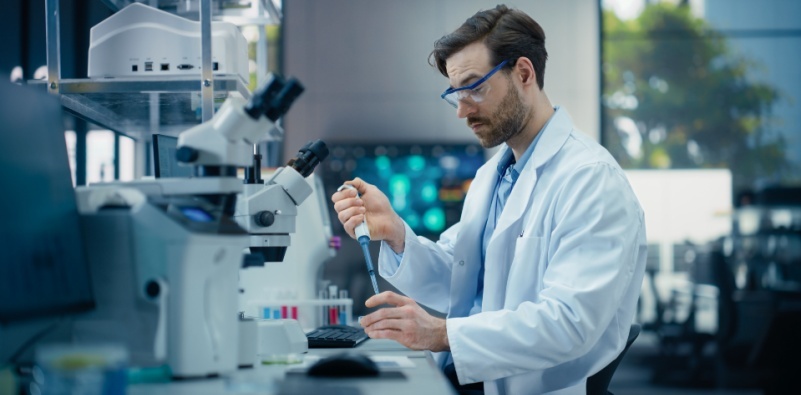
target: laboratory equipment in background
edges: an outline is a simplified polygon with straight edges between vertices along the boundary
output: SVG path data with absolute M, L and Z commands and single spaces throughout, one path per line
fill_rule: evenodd
M 318 140 L 305 145 L 287 165 L 272 172 L 266 182 L 261 179 L 261 154 L 253 154 L 253 165 L 247 169 L 243 194 L 238 195 L 234 218 L 250 234 L 249 251 L 240 274 L 240 284 L 247 284 L 247 278 L 263 278 L 258 274 L 267 261 L 269 268 L 283 260 L 287 249 L 291 244 L 291 236 L 296 230 L 296 219 L 300 211 L 319 212 L 326 207 L 320 207 L 317 199 L 298 211 L 298 207 L 315 191 L 304 177 L 309 177 L 314 169 L 328 154 L 325 143 Z M 293 339 L 302 338 L 304 333 L 299 325 L 289 319 L 300 320 L 298 309 L 303 302 L 286 301 L 266 318 L 273 320 L 267 327 L 249 317 L 262 317 L 261 314 L 247 314 L 247 286 L 241 285 L 241 298 L 246 300 L 240 303 L 242 315 L 240 323 L 240 366 L 251 366 L 254 359 L 263 361 L 279 359 L 277 352 L 294 343 Z M 317 266 L 326 260 L 321 257 L 315 265 L 306 260 L 281 266 L 279 272 L 269 271 L 279 280 L 279 284 L 256 280 L 257 288 L 290 289 L 293 294 L 297 294 L 310 284 L 316 284 Z M 175 173 L 175 168 L 184 168 L 168 158 L 176 153 L 177 139 L 166 136 L 154 135 L 154 157 L 167 157 L 155 162 L 155 175 L 169 175 Z M 308 229 L 302 226 L 298 249 L 305 253 L 314 252 L 319 246 L 313 241 L 322 240 L 325 248 L 324 257 L 330 256 L 333 252 L 329 247 L 331 233 L 318 237 L 319 232 L 324 230 L 321 222 L 304 220 L 303 224 L 311 225 Z M 293 276 L 287 271 L 308 273 L 300 276 Z M 299 354 L 298 347 L 292 347 L 292 354 Z M 256 354 L 255 349 L 273 351 Z M 300 314 L 308 315 L 304 306 Z M 261 332 L 272 331 L 269 336 Z M 268 345 L 264 342 L 271 338 Z
M 156 178 L 161 178 L 190 177 L 194 176 L 194 169 L 189 166 L 180 166 L 176 158 L 178 141 L 177 137 L 159 134 L 152 134 L 153 160 L 153 173 Z
M 306 144 L 288 164 L 274 172 L 266 182 L 261 179 L 261 154 L 254 154 L 253 166 L 247 169 L 244 190 L 237 200 L 234 218 L 251 236 L 249 250 L 254 256 L 254 265 L 262 266 L 264 262 L 279 262 L 283 260 L 287 248 L 291 243 L 290 234 L 295 232 L 298 207 L 313 193 L 313 189 L 304 178 L 309 176 L 317 165 L 328 155 L 327 147 L 320 139 Z M 154 177 L 192 177 L 194 173 L 191 167 L 180 165 L 176 158 L 178 138 L 170 136 L 153 134 Z
M 128 382 L 127 377 L 127 351 L 121 345 L 81 344 L 43 344 L 36 349 L 36 372 L 33 376 L 34 382 L 30 384 L 30 394 L 125 394 Z
M 312 194 L 313 190 L 306 180 L 318 164 L 328 156 L 328 149 L 324 142 L 318 140 L 306 144 L 286 166 L 276 170 L 266 182 L 261 181 L 261 154 L 254 154 L 254 161 L 246 178 L 243 193 L 237 201 L 234 220 L 250 234 L 249 252 L 262 256 L 262 262 L 282 262 L 287 248 L 291 243 L 290 234 L 295 232 L 298 207 Z
M 780 186 L 763 188 L 740 196 L 736 209 L 732 212 L 730 232 L 709 243 L 687 246 L 686 265 L 690 275 L 686 288 L 675 290 L 660 313 L 653 329 L 659 341 L 660 357 L 652 367 L 656 383 L 663 385 L 699 386 L 725 388 L 760 388 L 766 393 L 780 393 L 795 386 L 801 365 L 797 357 L 801 352 L 801 342 L 797 335 L 801 329 L 801 188 Z M 711 320 L 705 318 L 711 312 Z
M 239 368 L 247 368 L 264 363 L 277 363 L 284 364 L 301 362 L 303 354 L 307 352 L 309 347 L 308 341 L 298 321 L 294 319 L 283 319 L 265 320 L 249 317 L 245 317 L 242 313 L 240 321 Z
M 751 200 L 734 211 L 732 232 L 726 240 L 725 246 L 736 288 L 742 290 L 766 290 L 801 293 L 801 187 L 767 187 L 759 190 L 750 197 Z
M 790 388 L 797 388 L 797 374 L 801 369 L 801 338 L 796 334 L 801 333 L 801 187 L 780 185 L 758 188 L 749 199 L 742 199 L 733 216 L 732 232 L 721 240 L 715 253 L 718 258 L 708 270 L 720 291 L 718 301 L 720 323 L 716 339 L 718 343 L 718 356 L 716 363 L 719 384 L 757 384 L 767 393 L 780 393 Z
M 262 267 L 266 264 L 283 261 L 287 250 L 291 243 L 290 234 L 295 233 L 298 208 L 314 191 L 306 179 L 320 162 L 328 155 L 328 150 L 324 142 L 318 140 L 305 144 L 285 166 L 277 169 L 265 183 L 261 178 L 261 155 L 254 150 L 252 166 L 247 169 L 243 193 L 238 197 L 234 217 L 237 222 L 249 235 L 249 253 L 239 277 L 247 276 L 254 271 L 251 267 Z M 240 338 L 240 350 L 253 346 L 258 350 L 255 356 L 258 362 L 292 362 L 298 360 L 298 355 L 308 350 L 307 343 L 303 330 L 297 320 L 297 306 L 292 310 L 294 317 L 288 317 L 288 306 L 284 305 L 281 319 L 267 322 L 257 320 L 253 329 L 252 318 L 239 320 L 244 332 L 255 332 L 255 338 Z M 242 359 L 239 366 L 247 366 L 250 361 Z M 300 243 L 299 248 L 305 248 L 305 243 Z M 245 317 L 243 309 L 240 316 Z
M 101 184 L 77 188 L 78 204 L 88 242 L 89 258 L 98 307 L 96 311 L 75 322 L 75 338 L 125 342 L 131 353 L 131 362 L 134 366 L 153 365 L 166 360 L 174 377 L 202 377 L 230 372 L 237 368 L 239 340 L 238 278 L 244 251 L 248 246 L 248 233 L 233 220 L 237 197 L 242 191 L 242 181 L 236 177 L 237 168 L 251 165 L 252 145 L 269 137 L 275 120 L 285 113 L 303 89 L 299 82 L 271 75 L 267 83 L 256 91 L 249 102 L 231 96 L 211 120 L 179 134 L 177 156 L 180 162 L 195 167 L 195 178 L 165 178 Z
M 159 76 L 186 76 L 199 77 L 201 73 L 201 31 L 199 23 L 140 3 L 132 3 L 98 24 L 91 29 L 88 68 L 88 78 Z M 211 22 L 212 73 L 237 75 L 245 85 L 249 80 L 247 42 L 236 26 L 229 22 Z
M 0 197 L 0 210 L 2 217 L 0 224 L 0 365 L 33 362 L 33 344 L 29 343 L 30 338 L 44 337 L 48 341 L 58 341 L 59 327 L 58 323 L 94 308 L 95 304 L 90 272 L 84 244 L 86 237 L 80 230 L 80 222 L 70 175 L 66 144 L 63 132 L 62 110 L 58 99 L 34 88 L 12 84 L 0 79 L 0 122 L 3 126 L 0 135 L 0 184 L 9 188 Z
M 240 273 L 240 285 L 243 291 L 240 295 L 240 309 L 248 316 L 264 319 L 297 319 L 304 330 L 310 330 L 324 323 L 319 319 L 321 307 L 336 304 L 344 309 L 352 306 L 353 301 L 346 297 L 333 301 L 317 299 L 324 265 L 334 257 L 339 246 L 339 237 L 333 235 L 329 212 L 330 201 L 324 191 L 321 180 L 316 174 L 310 174 L 305 180 L 312 189 L 311 195 L 298 210 L 295 222 L 295 232 L 288 235 L 290 240 L 282 262 L 266 262 L 263 267 L 255 266 L 243 268 Z

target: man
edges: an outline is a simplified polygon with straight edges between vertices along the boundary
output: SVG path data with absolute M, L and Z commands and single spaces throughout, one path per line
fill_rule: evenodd
M 437 243 L 416 236 L 393 210 L 386 196 L 375 187 L 359 179 L 349 181 L 361 195 L 346 189 L 331 196 L 338 216 L 349 235 L 366 218 L 373 240 L 383 240 L 378 263 L 380 274 L 408 297 L 386 291 L 367 300 L 366 306 L 393 305 L 363 317 L 361 322 L 370 338 L 391 338 L 410 348 L 434 351 L 444 370 L 458 380 L 457 388 L 479 382 L 487 394 L 585 393 L 586 378 L 603 368 L 622 351 L 634 316 L 644 269 L 646 242 L 642 210 L 622 170 L 603 147 L 574 128 L 566 110 L 553 107 L 543 90 L 546 55 L 543 29 L 526 13 L 503 6 L 477 13 L 454 32 L 438 40 L 431 55 L 439 71 L 449 79 L 451 87 L 441 97 L 454 106 L 484 147 L 504 146 L 477 173 L 466 198 L 460 222 L 444 232 Z M 429 314 L 418 303 L 448 315 L 444 320 Z

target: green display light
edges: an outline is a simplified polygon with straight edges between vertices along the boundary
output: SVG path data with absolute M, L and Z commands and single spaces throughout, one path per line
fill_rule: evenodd
M 375 158 L 375 165 L 378 170 L 382 171 L 386 171 L 391 169 L 391 162 L 390 158 L 384 155 Z
M 409 157 L 408 162 L 408 166 L 411 171 L 419 172 L 426 168 L 426 161 L 424 157 L 420 155 L 414 155 Z
M 438 198 L 438 190 L 437 186 L 429 182 L 424 184 L 421 190 L 421 199 L 427 203 L 431 203 L 435 202 Z
M 391 202 L 391 204 L 396 211 L 405 210 L 409 204 L 409 192 L 411 185 L 409 178 L 402 174 L 395 174 L 389 178 L 389 195 Z
M 412 212 L 410 212 L 403 214 L 402 217 L 407 224 L 412 228 L 416 228 L 420 226 L 420 218 L 416 213 Z
M 426 229 L 433 232 L 439 232 L 444 230 L 445 226 L 445 214 L 441 207 L 435 207 L 426 211 L 423 217 L 423 222 Z
M 390 193 L 394 195 L 406 195 L 411 188 L 411 184 L 410 179 L 406 175 L 400 174 L 394 174 L 389 180 Z

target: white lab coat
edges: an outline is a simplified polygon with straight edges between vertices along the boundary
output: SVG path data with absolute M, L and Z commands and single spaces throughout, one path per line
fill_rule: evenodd
M 481 256 L 482 237 L 497 176 L 496 168 L 505 146 L 478 171 L 466 197 L 460 222 L 444 232 L 437 243 L 417 236 L 406 226 L 405 250 L 400 265 L 384 242 L 379 258 L 379 273 L 400 291 L 424 305 L 447 314 L 447 330 L 453 362 L 461 384 L 484 381 L 486 394 L 584 394 L 587 377 L 602 369 L 622 351 L 634 316 L 645 266 L 646 244 L 643 212 L 622 170 L 610 154 L 595 141 L 575 129 L 565 109 L 557 109 L 515 184 L 487 248 L 482 313 L 468 316 L 475 299 Z M 447 357 L 445 352 L 434 355 L 442 364 Z

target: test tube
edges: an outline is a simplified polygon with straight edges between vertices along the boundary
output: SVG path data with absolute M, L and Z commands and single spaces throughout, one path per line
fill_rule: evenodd
M 320 322 L 320 326 L 323 326 L 328 325 L 328 317 L 327 306 L 323 305 L 320 305 L 320 312 L 319 316 Z M 323 300 L 327 299 L 327 289 L 323 289 L 318 292 L 319 300 Z
M 339 291 L 339 297 L 340 301 L 339 308 L 339 322 L 344 325 L 348 325 L 350 324 L 349 320 L 347 316 L 345 300 L 348 298 L 348 291 L 343 289 Z
M 331 305 L 328 306 L 330 320 L 332 325 L 338 324 L 338 314 L 336 301 L 338 293 L 337 292 L 337 285 L 329 285 L 328 290 L 329 288 L 329 297 L 331 300 Z

